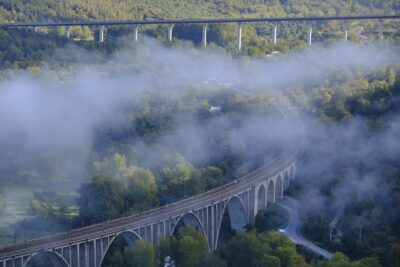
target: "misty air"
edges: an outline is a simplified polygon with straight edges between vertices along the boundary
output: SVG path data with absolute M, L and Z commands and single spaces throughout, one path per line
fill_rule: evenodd
M 8 0 L 0 2 L 0 267 L 262 267 L 398 267 L 400 263 L 400 8 L 398 1 L 324 1 L 223 0 L 219 1 L 73 0 Z

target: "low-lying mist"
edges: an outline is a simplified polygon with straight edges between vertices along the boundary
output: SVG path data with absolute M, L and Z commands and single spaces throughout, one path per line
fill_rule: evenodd
M 72 56 L 78 62 L 58 71 L 44 68 L 41 74 L 19 73 L 0 83 L 0 181 L 26 173 L 31 173 L 29 183 L 66 180 L 76 189 L 81 183 L 90 179 L 92 162 L 113 152 L 107 147 L 102 151 L 93 151 L 110 132 L 116 136 L 120 128 L 128 128 L 126 110 L 136 110 L 141 111 L 154 108 L 146 105 L 150 96 L 157 96 L 158 101 L 165 100 L 190 103 L 190 95 L 197 91 L 218 96 L 219 91 L 233 90 L 242 95 L 269 96 L 270 115 L 261 115 L 253 111 L 237 117 L 225 115 L 224 107 L 206 120 L 199 120 L 195 113 L 183 114 L 177 110 L 177 117 L 173 120 L 176 127 L 156 137 L 150 142 L 135 131 L 134 125 L 130 127 L 131 137 L 120 136 L 130 147 L 143 167 L 154 168 L 161 160 L 159 151 L 164 148 L 182 154 L 195 165 L 203 166 L 220 155 L 210 154 L 210 138 L 214 138 L 212 129 L 222 129 L 227 133 L 230 149 L 249 158 L 249 168 L 255 167 L 250 161 L 257 159 L 260 163 L 272 157 L 276 147 L 295 146 L 299 136 L 307 139 L 306 158 L 298 167 L 301 177 L 320 177 L 324 179 L 335 173 L 337 160 L 360 163 L 373 167 L 366 176 L 356 168 L 348 168 L 341 174 L 344 178 L 340 184 L 333 185 L 339 202 L 353 196 L 360 198 L 367 197 L 372 192 L 383 196 L 390 186 L 382 183 L 374 168 L 378 168 L 381 159 L 395 160 L 400 154 L 398 135 L 400 124 L 399 118 L 393 115 L 386 119 L 386 127 L 377 134 L 371 134 L 369 122 L 362 118 L 352 118 L 342 122 L 325 124 L 312 115 L 308 115 L 295 105 L 300 100 L 292 95 L 295 90 L 302 89 L 307 95 L 333 79 L 345 79 L 343 72 L 355 75 L 360 72 L 372 73 L 385 65 L 399 63 L 399 49 L 385 45 L 368 44 L 337 43 L 326 47 L 314 47 L 271 58 L 267 60 L 232 56 L 215 50 L 194 48 L 184 44 L 179 47 L 167 47 L 152 39 L 144 38 L 140 42 L 107 58 L 94 55 L 73 46 L 52 56 L 54 63 Z M 303 194 L 300 198 L 307 202 L 311 211 L 315 206 L 327 208 L 340 203 L 326 203 L 318 188 Z M 214 96 L 212 105 L 219 107 L 222 100 Z M 193 105 L 193 111 L 200 108 Z M 313 103 L 308 103 L 311 111 Z

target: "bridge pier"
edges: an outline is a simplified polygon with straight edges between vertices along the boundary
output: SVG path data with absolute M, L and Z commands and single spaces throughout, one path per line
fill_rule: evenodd
M 344 24 L 343 22 L 344 37 L 344 41 L 347 42 L 348 40 L 348 24 L 346 21 Z
M 277 40 L 277 25 L 278 24 L 274 23 L 273 28 L 273 45 L 276 46 Z
M 133 33 L 134 37 L 133 35 L 134 39 L 134 42 L 138 42 L 138 36 L 139 26 L 138 25 L 134 27 L 134 35 Z
M 71 34 L 70 27 L 66 26 L 65 26 L 64 33 L 65 37 L 69 39 L 70 37 L 70 32 Z
M 309 25 L 308 34 L 308 45 L 311 46 L 312 46 L 312 35 L 313 29 L 311 24 Z
M 99 42 L 102 43 L 104 42 L 105 32 L 105 26 L 100 26 L 99 31 Z
M 203 24 L 202 27 L 202 45 L 205 49 L 207 45 L 207 29 L 208 25 L 207 24 Z
M 242 24 L 240 23 L 238 23 L 237 28 L 237 45 L 238 51 L 241 51 L 242 43 L 242 39 L 241 41 L 242 35 Z
M 172 24 L 168 25 L 167 26 L 167 37 L 169 42 L 172 43 L 173 31 L 173 29 L 174 25 Z
M 379 20 L 378 30 L 379 32 L 379 41 L 383 41 L 384 37 L 383 39 L 383 28 L 384 30 L 383 20 Z

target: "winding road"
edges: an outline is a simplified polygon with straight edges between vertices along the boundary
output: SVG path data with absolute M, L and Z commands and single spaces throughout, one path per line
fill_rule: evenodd
M 290 240 L 296 244 L 302 245 L 306 247 L 315 253 L 322 256 L 326 259 L 331 259 L 334 255 L 330 252 L 317 246 L 303 237 L 300 232 L 301 224 L 298 211 L 299 204 L 297 200 L 289 197 L 285 197 L 290 203 L 292 207 L 282 204 L 278 204 L 282 207 L 288 212 L 289 216 L 289 221 L 287 225 L 283 230 L 283 234 L 287 235 Z

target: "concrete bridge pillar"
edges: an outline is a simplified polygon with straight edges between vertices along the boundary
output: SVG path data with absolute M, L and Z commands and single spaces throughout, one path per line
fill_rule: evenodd
M 99 31 L 99 42 L 102 43 L 104 42 L 105 32 L 105 26 L 100 26 Z
M 273 28 L 273 45 L 276 46 L 277 40 L 277 25 L 278 24 L 274 23 Z
M 205 49 L 207 45 L 207 29 L 208 25 L 207 24 L 203 24 L 202 27 L 202 45 Z
M 138 42 L 138 37 L 139 25 L 138 25 L 134 27 L 134 42 Z
M 311 24 L 309 25 L 308 36 L 308 42 L 309 46 L 312 46 L 312 33 L 313 29 Z
M 383 20 L 379 20 L 378 30 L 379 32 L 379 41 L 383 41 L 384 37 L 383 39 L 383 28 L 384 30 Z
M 171 43 L 172 42 L 173 30 L 174 25 L 172 24 L 168 25 L 167 26 L 167 35 L 168 41 Z
M 344 30 L 344 41 L 347 42 L 348 40 L 348 25 L 346 22 L 343 26 Z
M 65 25 L 64 33 L 66 38 L 70 38 L 70 27 L 66 26 Z
M 237 47 L 239 51 L 241 51 L 242 41 L 241 42 L 242 34 L 242 26 L 239 22 L 238 24 L 237 33 Z

